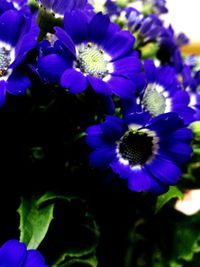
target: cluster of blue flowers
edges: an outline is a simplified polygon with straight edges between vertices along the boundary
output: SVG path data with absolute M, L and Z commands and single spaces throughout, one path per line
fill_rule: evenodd
M 91 2 L 84 0 L 41 0 L 35 3 L 31 2 L 31 8 L 25 0 L 1 0 L 0 5 L 0 107 L 4 106 L 6 99 L 6 94 L 19 95 L 27 94 L 31 88 L 34 76 L 42 83 L 59 86 L 71 94 L 83 94 L 87 91 L 102 95 L 109 100 L 110 105 L 108 113 L 104 120 L 100 118 L 95 125 L 88 125 L 86 132 L 86 142 L 93 150 L 89 156 L 91 166 L 103 170 L 108 167 L 119 177 L 127 180 L 129 189 L 137 192 L 148 191 L 160 194 L 166 191 L 170 185 L 175 185 L 182 176 L 181 165 L 189 161 L 192 153 L 191 143 L 192 133 L 188 126 L 192 122 L 200 120 L 200 94 L 198 90 L 200 83 L 200 76 L 195 57 L 186 58 L 182 56 L 180 47 L 188 42 L 187 37 L 183 34 L 176 35 L 170 25 L 167 29 L 158 15 L 167 12 L 165 1 L 142 1 L 146 11 L 138 10 L 131 6 L 120 5 L 111 0 L 105 1 L 104 8 L 106 14 L 94 10 Z M 33 252 L 27 252 L 23 245 L 11 240 L 0 249 L 0 266 L 3 259 L 6 263 L 2 266 L 46 266 L 38 254 L 35 263 L 30 263 Z M 10 250 L 14 245 L 15 258 L 10 257 Z M 51 24 L 45 21 L 48 14 Z
M 25 1 L 16 2 L 4 1 L 1 5 L 0 30 L 0 73 L 1 79 L 0 102 L 2 107 L 5 101 L 6 92 L 18 95 L 25 94 L 31 86 L 31 80 L 28 74 L 30 70 L 40 79 L 42 83 L 57 84 L 70 93 L 79 94 L 91 89 L 98 93 L 112 99 L 112 106 L 116 105 L 116 98 L 120 103 L 120 113 L 107 116 L 104 122 L 88 128 L 86 141 L 95 150 L 89 155 L 91 166 L 103 168 L 109 167 L 122 178 L 127 178 L 129 188 L 134 191 L 149 191 L 160 193 L 165 192 L 169 185 L 175 185 L 181 176 L 180 164 L 189 160 L 192 151 L 190 144 L 192 137 L 191 131 L 186 127 L 192 122 L 199 119 L 200 96 L 198 91 L 199 81 L 199 71 L 195 70 L 195 64 L 191 66 L 181 55 L 180 46 L 189 42 L 184 34 L 175 36 L 172 27 L 166 28 L 158 15 L 166 11 L 165 1 L 154 1 L 146 4 L 150 5 L 152 14 L 144 14 L 132 7 L 121 7 L 109 0 L 104 4 L 108 14 L 96 13 L 87 1 L 39 1 L 39 11 L 31 12 Z M 55 23 L 48 33 L 38 26 L 46 18 L 41 16 L 41 9 L 55 18 Z M 157 53 L 154 60 L 149 58 L 143 59 L 142 54 L 143 49 L 150 44 L 157 44 Z M 123 20 L 122 28 L 111 20 L 117 18 L 114 9 Z M 28 55 L 34 50 L 36 57 L 29 62 Z M 60 18 L 60 25 L 56 23 L 56 18 Z M 38 34 L 43 31 L 41 41 Z M 167 168 L 168 172 L 162 172 Z

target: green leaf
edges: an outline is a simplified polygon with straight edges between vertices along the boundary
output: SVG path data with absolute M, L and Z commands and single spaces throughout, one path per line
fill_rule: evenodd
M 200 243 L 199 245 L 200 238 L 200 234 L 199 230 L 200 226 L 200 215 L 188 217 L 183 221 L 175 224 L 174 231 L 175 229 L 174 240 L 173 259 L 181 259 L 185 261 L 192 261 L 194 254 L 200 252 Z
M 75 229 L 71 229 L 69 230 L 73 233 L 74 232 L 72 245 L 69 241 L 68 246 L 65 246 L 64 250 L 59 252 L 62 254 L 59 257 L 55 262 L 53 266 L 72 266 L 70 265 L 64 265 L 76 260 L 78 262 L 90 264 L 89 263 L 91 260 L 91 255 L 95 255 L 98 242 L 99 238 L 99 230 L 94 219 L 93 218 L 90 214 L 86 213 L 85 218 L 87 222 L 83 222 Z M 94 257 L 92 257 L 92 264 L 88 265 L 90 266 L 96 266 L 94 263 Z
M 26 244 L 28 249 L 37 249 L 40 244 L 44 238 L 49 228 L 51 222 L 53 218 L 54 204 L 55 200 L 62 199 L 69 202 L 70 201 L 78 198 L 74 197 L 69 197 L 60 195 L 56 195 L 53 193 L 49 192 L 39 197 L 33 197 L 32 199 L 28 200 L 24 198 L 21 199 L 21 204 L 18 210 L 20 217 L 20 227 L 19 225 L 20 233 L 20 241 Z
M 165 194 L 158 196 L 156 204 L 155 212 L 157 213 L 163 206 L 171 200 L 171 199 L 176 198 L 182 199 L 183 197 L 183 193 L 175 186 L 171 186 L 168 191 L 168 192 L 165 193 Z
M 97 263 L 97 259 L 95 255 L 92 255 L 85 259 L 73 259 L 68 261 L 63 264 L 59 265 L 58 264 L 51 266 L 54 267 L 76 267 L 74 266 L 79 267 L 77 266 L 84 267 L 97 267 L 98 261 Z
M 46 201 L 42 202 L 41 201 L 41 200 L 36 198 L 29 201 L 24 198 L 22 198 L 20 208 L 19 206 L 18 212 L 20 216 L 20 227 L 19 225 L 20 233 L 20 241 L 26 244 L 27 248 L 30 249 L 37 249 L 39 245 L 45 236 L 48 230 L 50 224 L 53 218 L 53 214 L 54 204 L 50 204 L 42 208 L 42 207 L 39 206 Z

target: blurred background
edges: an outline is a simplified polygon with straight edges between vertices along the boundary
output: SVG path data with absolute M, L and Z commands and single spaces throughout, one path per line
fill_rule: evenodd
M 188 36 L 190 40 L 190 44 L 187 46 L 183 47 L 183 51 L 187 53 L 195 53 L 199 55 L 200 55 L 200 32 L 199 27 L 200 5 L 200 1 L 198 0 L 167 0 L 167 7 L 169 11 L 169 13 L 165 15 L 163 15 L 163 19 L 167 22 L 165 23 L 171 24 L 176 32 L 177 33 L 183 32 Z

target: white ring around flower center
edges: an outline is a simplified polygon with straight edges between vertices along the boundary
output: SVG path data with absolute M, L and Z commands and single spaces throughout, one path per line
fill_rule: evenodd
M 76 68 L 81 71 L 84 75 L 91 75 L 95 77 L 105 79 L 109 79 L 109 74 L 113 72 L 113 64 L 109 62 L 111 58 L 105 51 L 95 44 L 90 42 L 87 42 L 89 43 L 79 45 L 76 47 L 77 59 L 74 63 L 75 68 Z
M 165 91 L 164 87 L 158 84 L 154 83 L 152 84 L 150 83 L 145 90 L 141 103 L 144 109 L 145 110 L 149 112 L 152 116 L 156 116 L 171 111 L 171 100 L 169 97 L 169 93 L 166 91 Z
M 2 62 L 0 62 L 0 82 L 2 80 L 7 80 L 12 71 L 9 68 L 9 67 L 13 62 L 15 59 L 15 50 L 11 45 L 4 42 L 0 41 L 0 61 L 2 60 Z

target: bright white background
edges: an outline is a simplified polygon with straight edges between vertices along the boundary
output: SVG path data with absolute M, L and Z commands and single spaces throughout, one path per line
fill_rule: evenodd
M 183 32 L 189 37 L 191 42 L 200 42 L 200 0 L 167 0 L 167 6 L 169 10 L 169 12 L 165 19 L 167 23 L 171 23 L 173 27 L 177 33 L 182 32 Z

